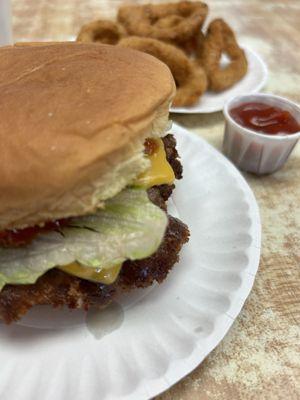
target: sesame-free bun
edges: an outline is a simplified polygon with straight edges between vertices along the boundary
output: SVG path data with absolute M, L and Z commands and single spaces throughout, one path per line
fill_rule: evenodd
M 174 82 L 168 67 L 149 55 L 120 47 L 98 44 L 53 43 L 43 45 L 11 46 L 0 48 L 0 135 L 1 155 L 0 178 L 0 230 L 30 226 L 50 220 L 92 212 L 104 200 L 115 195 L 146 167 L 143 155 L 143 142 L 146 137 L 160 133 L 166 125 L 169 105 L 175 92 Z

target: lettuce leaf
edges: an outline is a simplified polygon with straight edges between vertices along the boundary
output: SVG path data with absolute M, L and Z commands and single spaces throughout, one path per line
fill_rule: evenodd
M 68 225 L 57 232 L 49 232 L 41 234 L 31 243 L 19 248 L 0 248 L 0 291 L 6 283 L 15 284 L 28 284 L 33 283 L 48 270 L 55 267 L 69 264 L 75 261 L 92 268 L 106 269 L 123 262 L 127 259 L 135 260 L 145 258 L 153 254 L 158 248 L 163 238 L 167 223 L 167 215 L 149 200 L 145 190 L 130 188 L 123 191 L 105 203 L 105 210 L 98 210 L 95 214 L 71 219 Z

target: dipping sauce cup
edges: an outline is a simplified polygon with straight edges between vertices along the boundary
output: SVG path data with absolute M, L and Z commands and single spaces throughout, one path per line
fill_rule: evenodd
M 265 134 L 245 127 L 236 122 L 230 114 L 230 110 L 245 103 L 263 103 L 273 107 L 277 107 L 284 111 L 288 111 L 300 126 L 300 107 L 295 103 L 282 97 L 271 94 L 260 94 L 243 95 L 232 98 L 225 105 L 223 112 L 226 120 L 223 147 L 224 154 L 240 169 L 260 175 L 273 173 L 281 168 L 287 160 L 289 156 L 299 139 L 300 135 L 300 131 L 286 135 L 280 134 Z

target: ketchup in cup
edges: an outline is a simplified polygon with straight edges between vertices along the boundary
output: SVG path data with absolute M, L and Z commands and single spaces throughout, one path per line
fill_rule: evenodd
M 226 121 L 223 145 L 223 152 L 237 167 L 245 171 L 252 172 L 258 175 L 272 173 L 280 169 L 285 163 L 296 144 L 300 136 L 300 109 L 298 105 L 291 101 L 282 97 L 270 94 L 265 94 L 260 93 L 254 94 L 237 96 L 228 101 L 223 110 Z
M 300 131 L 300 125 L 290 112 L 281 108 L 260 102 L 247 102 L 230 109 L 230 115 L 238 124 L 242 126 L 260 133 L 272 135 L 286 135 L 295 133 Z

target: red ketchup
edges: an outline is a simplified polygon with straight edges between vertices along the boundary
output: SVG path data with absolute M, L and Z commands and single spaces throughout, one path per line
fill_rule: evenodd
M 259 133 L 270 135 L 288 135 L 300 131 L 300 126 L 296 119 L 287 111 L 264 103 L 256 102 L 247 102 L 231 109 L 230 112 L 231 117 L 240 125 L 244 127 L 255 131 Z
M 69 221 L 68 219 L 63 219 L 59 220 L 51 221 L 46 222 L 43 226 L 35 226 L 22 229 L 16 229 L 10 230 L 0 231 L 0 247 L 18 247 L 29 243 L 37 236 L 42 232 L 51 231 L 57 231 L 61 228 L 67 225 Z

